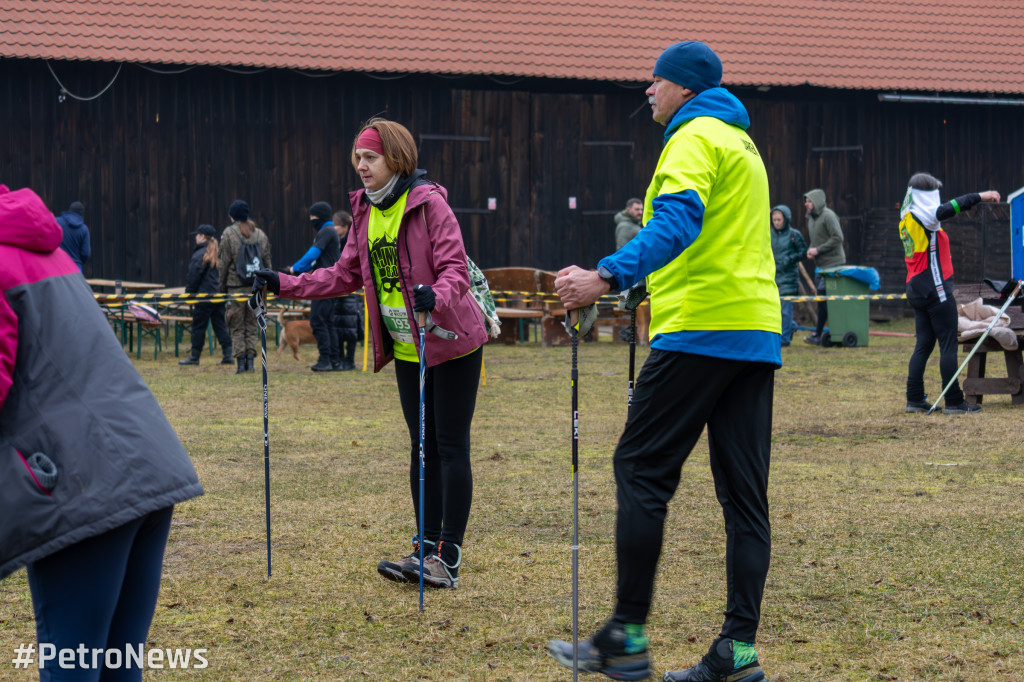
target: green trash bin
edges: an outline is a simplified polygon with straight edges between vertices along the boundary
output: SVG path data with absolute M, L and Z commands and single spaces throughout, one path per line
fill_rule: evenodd
M 827 302 L 828 310 L 827 331 L 822 334 L 821 346 L 863 347 L 868 345 L 869 335 L 869 308 L 870 302 L 867 298 L 858 300 L 831 300 Z M 860 295 L 869 295 L 870 290 L 867 284 L 857 279 L 844 275 L 839 271 L 856 266 L 845 265 L 831 268 L 817 270 L 825 278 L 827 296 Z

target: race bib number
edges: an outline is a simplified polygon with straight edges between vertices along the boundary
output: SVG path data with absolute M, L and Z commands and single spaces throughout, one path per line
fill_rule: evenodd
M 388 332 L 395 341 L 412 344 L 414 340 L 409 319 L 407 315 L 404 307 L 393 307 L 382 304 L 380 304 L 381 313 L 384 324 Z

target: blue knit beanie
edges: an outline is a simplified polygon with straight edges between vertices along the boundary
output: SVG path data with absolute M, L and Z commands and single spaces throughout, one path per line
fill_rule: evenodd
M 653 72 L 655 76 L 661 77 L 698 93 L 708 89 L 720 86 L 722 74 L 722 63 L 712 49 L 701 42 L 687 41 L 674 44 L 664 50 L 657 60 Z

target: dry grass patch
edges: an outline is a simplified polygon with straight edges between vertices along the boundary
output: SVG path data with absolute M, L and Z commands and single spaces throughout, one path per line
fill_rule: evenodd
M 262 413 L 259 373 L 240 377 L 204 358 L 199 368 L 179 368 L 170 354 L 136 364 L 156 394 L 194 461 L 207 494 L 177 508 L 151 640 L 158 647 L 207 647 L 210 666 L 206 671 L 152 673 L 152 678 L 189 676 L 205 680 L 386 679 L 561 680 L 570 677 L 543 654 L 547 638 L 570 636 L 570 533 L 569 350 L 526 345 L 485 349 L 486 386 L 481 388 L 474 428 L 474 502 L 459 590 L 426 593 L 426 613 L 417 613 L 417 588 L 386 582 L 375 574 L 376 562 L 403 554 L 415 529 L 407 481 L 408 445 L 392 372 L 312 374 L 313 349 L 302 348 L 304 363 L 270 353 L 270 392 L 274 576 L 265 580 Z M 989 397 L 980 415 L 904 415 L 904 380 L 913 339 L 872 336 L 868 348 L 826 350 L 800 344 L 784 350 L 785 367 L 777 373 L 771 496 L 774 544 L 758 650 L 771 680 L 1012 680 L 1022 668 L 1024 482 L 1022 413 L 1005 397 Z M 703 439 L 688 463 L 671 509 L 650 631 L 655 664 L 659 672 L 694 662 L 717 633 L 724 604 L 723 529 Z M 580 347 L 581 483 L 581 625 L 588 635 L 611 611 L 614 584 L 614 487 L 610 457 L 625 418 L 627 346 L 603 342 Z M 24 571 L 0 583 L 0 652 L 35 638 Z M 936 356 L 926 378 L 931 394 L 939 393 Z M 0 679 L 33 679 L 2 665 Z M 903 320 L 884 329 L 909 331 Z

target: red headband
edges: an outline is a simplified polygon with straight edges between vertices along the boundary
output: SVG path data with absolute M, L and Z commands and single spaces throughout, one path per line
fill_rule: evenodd
M 363 130 L 360 134 L 355 145 L 356 149 L 365 149 L 383 156 L 384 152 L 380 135 L 375 128 L 370 127 Z

